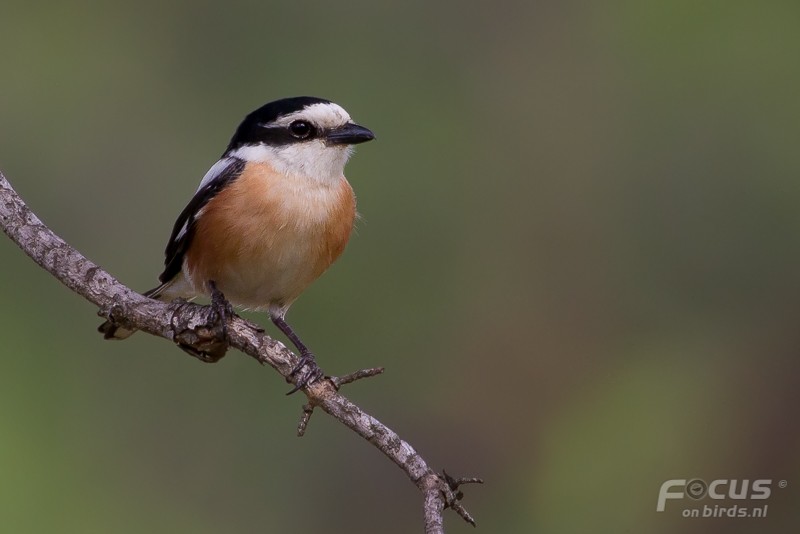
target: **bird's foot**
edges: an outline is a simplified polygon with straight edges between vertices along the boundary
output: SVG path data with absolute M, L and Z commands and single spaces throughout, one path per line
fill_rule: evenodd
M 300 360 L 288 377 L 296 378 L 295 387 L 286 394 L 290 395 L 324 377 L 324 373 L 317 364 L 312 352 L 305 352 L 300 355 Z

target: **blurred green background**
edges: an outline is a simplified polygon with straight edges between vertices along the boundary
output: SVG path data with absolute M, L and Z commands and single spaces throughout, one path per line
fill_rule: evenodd
M 345 393 L 412 443 L 437 468 L 487 479 L 484 487 L 468 487 L 465 501 L 483 533 L 668 532 L 790 532 L 800 528 L 800 245 L 800 31 L 800 3 L 776 1 L 464 2 L 26 2 L 6 0 L 0 8 L 0 167 L 37 214 L 66 240 L 135 289 L 153 287 L 172 223 L 246 112 L 279 97 L 306 94 L 334 99 L 378 135 L 378 141 L 360 147 L 347 169 L 364 217 L 343 258 L 295 304 L 288 317 L 331 374 L 384 364 L 387 374 L 351 387 Z M 305 439 L 293 436 L 302 402 L 275 373 L 234 352 L 216 365 L 202 365 L 164 341 L 140 334 L 122 344 L 102 341 L 94 308 L 53 280 L 3 237 L 0 318 L 0 531 L 19 533 L 246 533 L 279 532 L 405 533 L 421 531 L 421 501 L 412 483 L 370 446 L 324 416 L 316 415 Z M 665 512 L 655 512 L 659 486 L 670 478 L 774 479 L 766 519 L 683 519 L 680 512 L 695 501 L 670 501 Z M 474 532 L 448 512 L 448 532 Z

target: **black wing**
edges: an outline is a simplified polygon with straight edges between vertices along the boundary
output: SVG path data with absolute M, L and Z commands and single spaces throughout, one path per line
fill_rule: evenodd
M 181 271 L 185 253 L 191 243 L 195 230 L 197 214 L 213 197 L 234 180 L 243 172 L 245 165 L 243 160 L 236 158 L 225 158 L 213 166 L 204 178 L 199 189 L 178 217 L 175 223 L 168 243 L 165 250 L 165 268 L 159 278 L 162 283 L 170 281 Z

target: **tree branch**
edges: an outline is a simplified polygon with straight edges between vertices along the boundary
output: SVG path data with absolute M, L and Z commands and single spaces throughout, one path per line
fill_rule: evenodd
M 200 353 L 222 355 L 229 345 L 273 368 L 290 382 L 297 380 L 290 375 L 300 359 L 281 343 L 264 334 L 260 328 L 237 316 L 230 317 L 226 325 L 225 338 L 209 307 L 178 301 L 167 304 L 144 297 L 122 284 L 101 268 L 87 259 L 56 235 L 32 213 L 0 171 L 0 227 L 34 261 L 69 288 L 100 308 L 103 314 L 121 325 L 138 329 L 192 348 Z M 320 380 L 302 389 L 309 399 L 297 433 L 302 434 L 314 408 L 318 407 L 368 441 L 401 468 L 423 494 L 425 532 L 429 534 L 443 533 L 443 509 L 452 508 L 474 526 L 474 521 L 460 503 L 461 495 L 458 486 L 478 479 L 457 479 L 434 472 L 416 450 L 390 429 L 339 393 L 339 386 L 355 379 L 378 374 L 381 370 L 364 370 L 345 377 Z

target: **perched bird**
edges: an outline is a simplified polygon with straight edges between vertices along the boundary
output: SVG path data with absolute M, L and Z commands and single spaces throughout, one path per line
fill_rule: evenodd
M 250 113 L 239 125 L 222 156 L 203 177 L 195 194 L 177 218 L 165 251 L 165 269 L 159 277 L 161 285 L 145 293 L 149 297 L 163 301 L 221 294 L 233 305 L 245 309 L 268 311 L 271 320 L 297 347 L 302 358 L 294 373 L 305 367 L 318 371 L 312 354 L 285 320 L 287 310 L 303 291 L 341 255 L 349 239 L 356 216 L 356 199 L 343 171 L 354 145 L 375 139 L 371 130 L 354 123 L 342 107 L 327 100 L 311 97 L 294 97 L 271 102 Z M 98 327 L 107 339 L 124 339 L 134 332 L 108 321 Z M 298 387 L 316 378 L 313 372 L 307 372 Z

